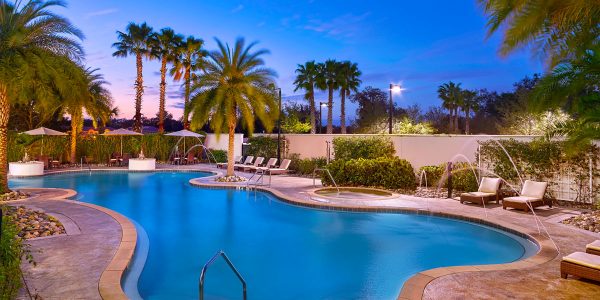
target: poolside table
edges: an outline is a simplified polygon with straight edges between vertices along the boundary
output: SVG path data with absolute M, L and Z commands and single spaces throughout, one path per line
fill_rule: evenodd
M 12 176 L 40 176 L 44 174 L 44 162 L 36 161 L 29 162 L 9 162 L 9 174 Z
M 153 158 L 146 158 L 142 159 L 138 158 L 131 158 L 133 159 L 129 159 L 128 167 L 129 165 L 129 170 L 140 171 L 150 171 L 155 170 L 156 160 Z

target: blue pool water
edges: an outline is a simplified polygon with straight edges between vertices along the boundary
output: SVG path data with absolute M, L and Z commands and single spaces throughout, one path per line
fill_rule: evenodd
M 488 227 L 452 219 L 410 214 L 358 213 L 316 210 L 284 204 L 268 193 L 218 189 L 204 189 L 190 186 L 189 179 L 208 175 L 201 173 L 158 172 L 154 173 L 71 173 L 24 179 L 10 179 L 11 187 L 51 187 L 77 189 L 81 201 L 97 204 L 119 212 L 141 225 L 148 237 L 149 247 L 146 261 L 138 283 L 139 294 L 145 299 L 197 299 L 199 274 L 203 265 L 217 250 L 222 249 L 226 252 L 248 283 L 248 295 L 250 299 L 395 299 L 405 280 L 419 271 L 444 266 L 503 263 L 515 261 L 535 253 L 537 247 L 528 240 Z M 241 299 L 241 286 L 222 260 L 218 260 L 207 272 L 205 294 L 208 299 Z

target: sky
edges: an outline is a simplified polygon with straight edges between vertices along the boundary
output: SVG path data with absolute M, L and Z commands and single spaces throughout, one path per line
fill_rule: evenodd
M 361 88 L 371 86 L 387 90 L 390 83 L 401 84 L 404 89 L 401 94 L 394 95 L 394 101 L 402 107 L 418 104 L 424 109 L 441 104 L 436 92 L 439 85 L 448 81 L 461 82 L 463 88 L 508 91 L 516 81 L 544 70 L 540 60 L 522 50 L 507 57 L 498 55 L 500 36 L 487 37 L 485 16 L 475 0 L 379 1 L 298 0 L 294 1 L 259 0 L 252 1 L 156 0 L 101 1 L 91 0 L 67 0 L 68 8 L 55 9 L 83 31 L 87 66 L 97 68 L 111 84 L 109 88 L 120 111 L 119 117 L 132 118 L 134 111 L 134 99 L 135 61 L 133 57 L 121 58 L 111 57 L 114 50 L 111 46 L 117 39 L 116 30 L 123 31 L 129 22 L 146 22 L 156 30 L 169 26 L 179 33 L 203 39 L 207 50 L 216 50 L 215 38 L 231 44 L 238 37 L 244 37 L 247 42 L 258 41 L 256 49 L 268 49 L 271 53 L 263 57 L 267 65 L 278 73 L 277 83 L 282 89 L 284 101 L 303 101 L 302 91 L 293 91 L 296 66 L 310 60 L 323 61 L 327 59 L 348 60 L 356 63 L 363 74 Z M 144 83 L 146 91 L 143 98 L 142 113 L 147 117 L 154 117 L 158 109 L 159 62 L 147 60 L 144 64 Z M 167 81 L 167 110 L 177 118 L 181 116 L 182 96 L 180 83 Z M 347 106 L 348 122 L 353 120 L 356 106 L 349 102 Z M 335 102 L 334 107 L 335 123 L 339 123 L 339 104 Z M 327 97 L 325 93 L 318 93 L 316 101 L 325 101 Z

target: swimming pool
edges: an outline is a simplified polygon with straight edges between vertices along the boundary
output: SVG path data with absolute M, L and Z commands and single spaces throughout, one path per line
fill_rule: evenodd
M 404 281 L 419 271 L 443 266 L 506 263 L 527 257 L 537 252 L 537 246 L 526 239 L 489 227 L 453 219 L 412 214 L 359 213 L 319 210 L 295 206 L 279 201 L 272 194 L 225 189 L 207 189 L 190 186 L 188 179 L 209 175 L 204 173 L 182 172 L 131 173 L 125 172 L 94 172 L 90 173 L 69 173 L 33 178 L 15 178 L 10 180 L 11 187 L 47 187 L 70 188 L 78 191 L 80 200 L 109 208 L 126 216 L 140 225 L 148 237 L 149 249 L 146 261 L 137 286 L 140 295 L 145 299 L 197 299 L 199 274 L 203 264 L 218 250 L 223 248 L 248 283 L 249 299 L 396 299 Z M 207 299 L 241 299 L 241 285 L 222 260 L 218 260 L 207 272 L 205 291 Z

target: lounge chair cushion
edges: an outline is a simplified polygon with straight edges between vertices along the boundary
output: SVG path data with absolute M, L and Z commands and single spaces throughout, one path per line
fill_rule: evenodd
M 547 182 L 538 182 L 529 180 L 525 180 L 521 194 L 521 196 L 523 196 L 530 197 L 538 199 L 543 199 L 547 186 Z
M 586 253 L 582 252 L 575 252 L 563 257 L 563 259 L 561 260 L 565 261 L 583 266 L 595 269 L 600 270 L 600 256 Z
M 482 177 L 480 185 L 478 191 L 479 192 L 491 193 L 496 194 L 500 186 L 501 180 L 498 178 Z
M 485 197 L 492 196 L 496 195 L 496 193 L 480 192 L 471 192 L 467 193 L 460 194 L 462 195 L 474 197 Z
M 586 245 L 586 249 L 590 249 L 598 251 L 600 251 L 600 240 L 595 240 L 595 241 L 591 243 Z
M 541 198 L 537 198 L 525 196 L 516 196 L 514 197 L 508 197 L 503 199 L 503 201 L 514 202 L 518 202 L 523 203 L 530 202 L 540 201 L 544 200 Z

